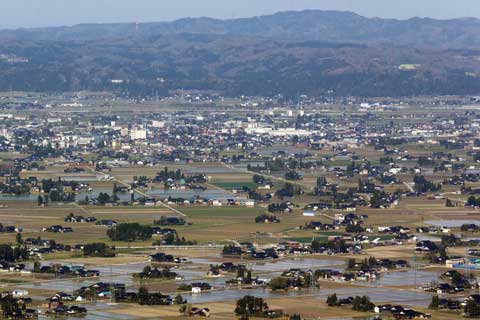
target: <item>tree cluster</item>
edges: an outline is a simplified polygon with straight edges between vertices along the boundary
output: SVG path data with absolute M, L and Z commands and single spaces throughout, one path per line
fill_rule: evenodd
M 127 242 L 140 241 L 144 241 L 148 240 L 152 238 L 153 231 L 151 227 L 142 225 L 138 223 L 122 223 L 112 228 L 107 231 L 107 236 L 113 241 L 123 241 Z

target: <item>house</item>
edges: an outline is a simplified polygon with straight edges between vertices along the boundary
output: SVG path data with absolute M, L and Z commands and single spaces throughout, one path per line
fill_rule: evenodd
M 210 309 L 208 308 L 200 308 L 195 307 L 191 308 L 188 314 L 188 316 L 193 317 L 198 316 L 205 317 L 209 317 L 210 315 Z
M 59 306 L 63 305 L 63 302 L 70 302 L 75 300 L 75 298 L 73 295 L 62 292 L 59 292 L 47 299 L 48 303 L 48 308 L 50 309 L 55 308 Z
M 440 294 L 453 293 L 454 291 L 454 290 L 451 285 L 450 285 L 446 283 L 441 283 L 437 285 L 437 293 Z
M 461 302 L 457 300 L 449 299 L 440 299 L 439 304 L 439 309 L 456 310 L 462 309 L 461 308 Z
M 85 218 L 82 216 L 76 216 L 72 214 L 65 218 L 65 222 L 72 223 L 82 223 L 86 222 Z
M 323 229 L 323 225 L 322 222 L 318 221 L 311 221 L 307 226 L 308 228 L 315 229 L 317 231 L 321 230 Z
M 450 233 L 451 231 L 451 229 L 447 227 L 441 227 L 440 230 L 442 233 Z
M 255 205 L 255 200 L 247 199 L 249 200 L 245 200 L 244 202 L 244 206 L 249 207 L 254 207 Z
M 257 189 L 260 190 L 269 190 L 271 189 L 273 185 L 270 183 L 263 183 L 265 184 L 258 185 Z
M 15 289 L 17 290 L 13 290 L 11 293 L 14 298 L 23 298 L 27 296 L 28 296 L 29 292 L 25 290 Z
M 66 306 L 62 304 L 61 304 L 56 307 L 48 310 L 46 312 L 47 315 L 58 316 L 72 316 L 85 314 L 87 313 L 87 309 L 83 307 L 75 306 Z
M 416 251 L 429 252 L 433 252 L 437 250 L 438 250 L 438 246 L 433 242 L 429 240 L 424 240 L 416 243 Z
M 192 283 L 191 286 L 192 287 L 191 292 L 194 294 L 198 294 L 202 292 L 203 291 L 207 291 L 212 289 L 212 287 L 210 284 L 206 283 Z
M 218 207 L 222 206 L 222 202 L 220 200 L 216 199 L 212 199 L 208 201 L 208 203 L 209 205 L 214 207 Z
M 449 268 L 453 268 L 457 266 L 464 265 L 465 263 L 465 259 L 463 258 L 450 258 L 445 261 L 445 266 Z
M 100 220 L 96 222 L 96 225 L 102 226 L 113 227 L 117 226 L 117 222 L 113 220 L 103 219 L 105 220 Z
M 473 301 L 477 304 L 480 304 L 480 294 L 473 294 L 464 299 L 464 300 L 461 304 L 462 306 L 466 306 L 468 302 L 469 301 Z
M 303 212 L 303 216 L 308 217 L 313 217 L 317 214 L 314 211 L 310 210 L 304 210 Z

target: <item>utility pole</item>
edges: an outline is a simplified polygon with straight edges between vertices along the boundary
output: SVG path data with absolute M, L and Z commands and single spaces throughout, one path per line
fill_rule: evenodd
M 412 262 L 412 268 L 414 272 L 414 281 L 415 291 L 417 287 L 417 282 L 416 265 L 416 251 L 414 251 Z

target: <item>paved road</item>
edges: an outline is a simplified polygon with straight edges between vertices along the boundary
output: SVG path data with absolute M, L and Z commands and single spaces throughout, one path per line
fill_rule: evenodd
M 413 187 L 409 184 L 405 182 L 402 183 L 408 188 L 410 192 L 414 193 L 415 191 Z

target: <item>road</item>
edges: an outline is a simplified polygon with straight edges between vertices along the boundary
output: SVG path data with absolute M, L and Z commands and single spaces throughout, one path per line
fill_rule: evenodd
M 414 193 L 415 191 L 411 185 L 405 182 L 402 183 L 408 188 L 410 192 Z

